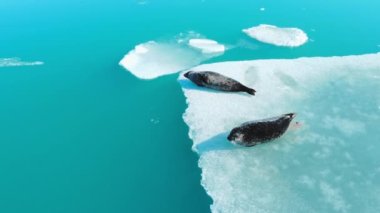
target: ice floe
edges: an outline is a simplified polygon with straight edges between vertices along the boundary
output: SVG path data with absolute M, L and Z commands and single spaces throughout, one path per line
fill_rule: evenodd
M 0 67 L 7 67 L 24 66 L 28 66 L 43 65 L 44 63 L 40 61 L 35 61 L 31 62 L 27 61 L 23 61 L 19 58 L 0 58 Z
M 144 79 L 151 79 L 170 74 L 175 73 L 180 71 L 197 65 L 204 61 L 222 54 L 225 49 L 225 46 L 213 40 L 202 38 L 200 34 L 192 32 L 185 34 L 181 34 L 173 39 L 165 41 L 151 41 L 137 45 L 134 49 L 127 53 L 119 63 L 122 66 L 139 78 Z
M 261 25 L 242 30 L 249 36 L 261 42 L 276 45 L 276 46 L 295 47 L 300 46 L 306 43 L 308 39 L 308 37 L 306 33 L 300 29 L 296 28 L 282 28 L 272 25 L 261 24 Z
M 193 142 L 193 148 L 200 156 L 199 165 L 202 170 L 202 185 L 213 199 L 212 212 L 380 212 L 380 170 L 379 143 L 380 133 L 378 129 L 380 118 L 378 107 L 380 102 L 380 82 L 372 77 L 380 72 L 380 54 L 369 54 L 359 56 L 302 58 L 290 60 L 262 60 L 218 63 L 201 65 L 191 69 L 196 71 L 207 70 L 218 72 L 235 79 L 258 90 L 255 96 L 225 93 L 199 88 L 180 75 L 179 80 L 189 105 L 183 117 L 190 129 L 189 135 Z M 295 121 L 301 121 L 304 126 L 295 130 L 290 130 L 281 138 L 269 143 L 250 148 L 235 146 L 228 142 L 226 138 L 229 131 L 234 127 L 245 121 L 269 117 L 289 112 L 297 112 L 298 116 Z
M 225 50 L 225 46 L 221 44 L 220 45 L 217 41 L 209 39 L 190 39 L 189 41 L 189 45 L 195 48 L 199 49 L 204 53 L 217 53 L 224 52 Z

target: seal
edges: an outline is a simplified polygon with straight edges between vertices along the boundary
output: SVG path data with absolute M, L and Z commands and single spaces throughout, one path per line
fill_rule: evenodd
M 251 95 L 255 95 L 255 90 L 246 86 L 245 86 L 239 82 L 233 79 L 217 73 L 210 71 L 203 71 L 197 72 L 193 71 L 189 71 L 184 74 L 184 76 L 200 87 L 204 87 L 216 90 L 228 92 L 245 92 Z
M 265 119 L 261 120 L 252 121 L 244 123 L 237 127 L 232 129 L 230 133 L 227 138 L 228 140 L 236 143 L 240 145 L 249 147 L 269 141 L 277 138 L 281 136 L 285 133 L 289 126 L 291 122 L 296 115 L 295 113 L 289 113 L 279 116 Z

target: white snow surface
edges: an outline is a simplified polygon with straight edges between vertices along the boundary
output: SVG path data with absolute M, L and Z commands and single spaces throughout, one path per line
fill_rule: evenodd
M 378 130 L 380 119 L 378 107 L 380 102 L 380 53 L 356 56 L 303 58 L 284 60 L 262 60 L 227 62 L 201 65 L 190 69 L 196 71 L 209 70 L 231 77 L 256 90 L 256 97 L 243 93 L 226 93 L 197 87 L 181 74 L 179 78 L 188 106 L 183 117 L 190 129 L 188 134 L 193 141 L 193 148 L 199 155 L 199 165 L 202 170 L 202 185 L 214 201 L 210 209 L 214 212 L 341 212 L 380 212 L 380 134 Z M 230 130 L 243 122 L 275 116 L 295 111 L 298 115 L 293 122 L 299 121 L 303 124 L 300 128 L 287 131 L 282 137 L 268 143 L 248 148 L 232 145 L 226 138 Z
M 297 47 L 302 45 L 306 43 L 308 39 L 308 37 L 306 33 L 300 29 L 296 28 L 282 28 L 272 25 L 262 24 L 257 26 L 242 30 L 249 36 L 261 42 L 270 44 L 278 46 L 291 47 Z

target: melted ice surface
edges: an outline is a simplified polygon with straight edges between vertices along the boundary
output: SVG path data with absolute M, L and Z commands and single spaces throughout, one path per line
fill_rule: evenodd
M 209 39 L 191 38 L 194 37 L 198 37 L 201 35 L 192 32 L 188 35 L 182 34 L 176 40 L 159 42 L 151 41 L 137 45 L 134 49 L 127 53 L 119 63 L 121 65 L 137 77 L 143 79 L 151 79 L 170 74 L 195 66 L 206 60 L 219 55 L 223 53 L 225 47 L 217 42 Z
M 308 39 L 307 34 L 300 29 L 296 28 L 281 28 L 276 26 L 270 25 L 261 24 L 261 25 L 242 30 L 244 33 L 253 38 L 265 43 L 272 44 L 278 46 L 295 47 L 300 46 L 307 42 Z
M 18 58 L 0 58 L 0 67 L 5 67 L 22 66 L 28 66 L 43 65 L 43 62 L 39 61 L 30 62 L 24 61 Z
M 190 136 L 194 143 L 193 148 L 200 156 L 199 165 L 202 170 L 202 184 L 214 201 L 211 207 L 213 212 L 370 212 L 380 212 L 380 134 L 379 130 L 380 116 L 380 54 L 368 54 L 370 55 L 320 58 L 303 58 L 291 60 L 263 60 L 219 63 L 202 65 L 191 69 L 196 71 L 207 70 L 217 72 L 233 78 L 257 90 L 256 97 L 240 93 L 224 93 L 197 87 L 181 75 L 179 80 L 187 100 L 188 106 L 183 118 L 190 128 Z M 280 138 L 268 143 L 249 148 L 232 145 L 226 138 L 231 129 L 247 121 L 280 115 L 288 112 L 296 112 L 297 116 L 293 122 L 303 122 L 302 128 L 289 130 Z
M 225 46 L 221 44 L 220 44 L 216 41 L 208 39 L 190 39 L 189 41 L 189 45 L 195 48 L 199 49 L 204 53 L 217 53 L 224 52 L 225 50 Z

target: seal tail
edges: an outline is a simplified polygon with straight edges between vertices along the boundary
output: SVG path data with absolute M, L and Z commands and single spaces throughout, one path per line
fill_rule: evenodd
M 255 90 L 251 88 L 246 87 L 244 88 L 244 92 L 245 92 L 249 94 L 254 96 L 256 92 Z

